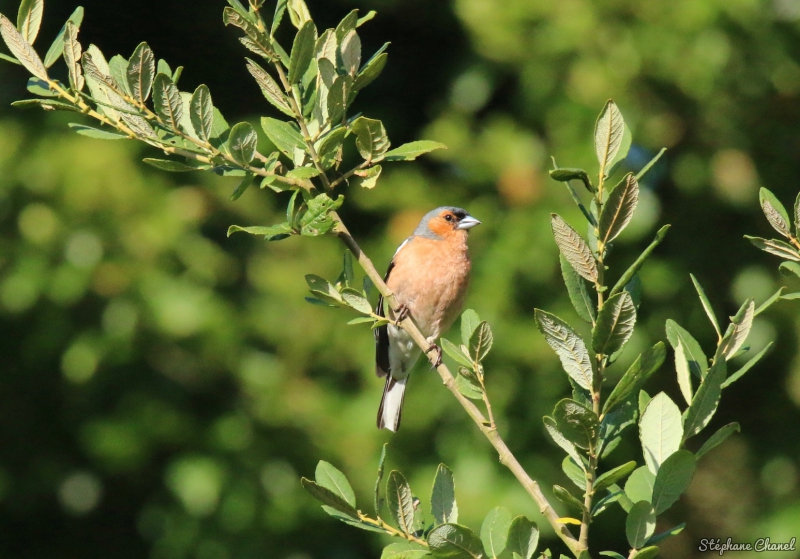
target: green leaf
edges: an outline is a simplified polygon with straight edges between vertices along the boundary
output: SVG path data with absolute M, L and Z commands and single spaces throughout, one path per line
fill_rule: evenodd
M 229 201 L 233 202 L 239 199 L 250 186 L 254 182 L 255 176 L 251 174 L 247 174 L 242 180 L 234 191 L 231 195 Z
M 258 138 L 253 126 L 246 122 L 242 122 L 235 125 L 231 130 L 228 141 L 228 148 L 233 159 L 239 164 L 243 166 L 248 166 L 255 156 L 257 146 Z
M 571 227 L 559 216 L 553 213 L 551 216 L 551 227 L 554 235 L 555 241 L 561 253 L 577 273 L 592 283 L 596 283 L 598 276 L 597 266 L 593 255 L 589 247 L 577 232 Z
M 714 433 L 701 447 L 695 454 L 696 460 L 699 460 L 705 454 L 725 441 L 729 436 L 735 432 L 740 432 L 740 425 L 735 421 L 724 426 Z
M 0 34 L 11 52 L 22 65 L 33 75 L 43 80 L 48 80 L 47 72 L 43 63 L 28 41 L 22 36 L 13 24 L 4 15 L 0 14 Z
M 554 485 L 553 488 L 554 495 L 573 512 L 581 515 L 585 510 L 584 504 L 574 496 L 565 488 L 558 485 Z
M 627 157 L 632 143 L 632 134 L 627 124 L 624 124 L 623 136 L 622 137 L 619 149 L 615 157 L 611 161 L 609 165 L 609 170 L 607 174 L 611 175 Z M 635 179 L 639 180 L 638 175 Z
M 296 233 L 288 222 L 283 224 L 272 226 L 257 226 L 243 227 L 235 225 L 230 226 L 227 233 L 228 238 L 232 233 L 239 232 L 243 232 L 259 236 L 264 236 L 267 241 L 276 241 L 284 239 Z
M 382 171 L 381 165 L 376 165 L 362 171 L 356 171 L 351 181 L 354 186 L 359 186 L 363 188 L 371 189 L 375 187 Z
M 214 109 L 212 99 L 209 88 L 205 85 L 199 85 L 192 95 L 190 103 L 190 115 L 192 126 L 201 140 L 207 141 L 212 137 L 214 118 Z
M 399 529 L 406 534 L 410 534 L 414 532 L 414 512 L 413 497 L 409 486 L 405 478 L 399 471 L 394 470 L 390 473 L 387 483 L 387 487 L 386 491 L 388 507 Z
M 427 540 L 431 553 L 438 559 L 484 559 L 484 551 L 480 538 L 471 530 L 467 527 L 452 523 L 447 523 L 436 527 L 428 534 Z
M 587 390 L 591 390 L 593 385 L 593 378 L 594 374 L 588 352 L 584 342 L 567 323 L 554 315 L 536 308 L 535 317 L 538 329 L 545 337 L 548 344 L 557 354 L 565 371 L 578 385 Z
M 720 337 L 722 336 L 719 324 L 715 315 L 712 307 L 704 290 L 694 275 L 690 274 L 692 281 L 700 299 L 701 303 L 715 330 Z
M 624 491 L 629 500 L 635 503 L 641 501 L 652 502 L 652 497 L 653 489 L 656 477 L 647 466 L 642 466 L 633 471 L 626 482 Z
M 567 477 L 572 481 L 575 486 L 582 490 L 585 490 L 586 484 L 586 478 L 585 473 L 581 466 L 579 466 L 571 456 L 565 456 L 562 462 L 562 470 Z
M 76 123 L 70 123 L 67 125 L 81 135 L 97 139 L 113 140 L 124 139 L 128 139 L 127 135 L 110 132 L 105 130 L 99 129 Z
M 21 34 L 29 44 L 33 45 L 38 35 L 41 25 L 44 8 L 44 0 L 22 0 L 18 11 L 17 28 Z
M 148 99 L 153 86 L 156 72 L 155 69 L 155 60 L 153 52 L 147 44 L 143 42 L 137 46 L 129 62 L 126 74 L 127 84 L 133 98 L 143 103 Z
M 597 354 L 610 355 L 618 351 L 626 344 L 633 332 L 636 319 L 636 310 L 629 292 L 623 291 L 607 300 L 598 314 L 597 320 L 592 335 L 592 347 Z
M 625 228 L 629 224 L 638 203 L 639 191 L 638 181 L 632 174 L 628 174 L 609 194 L 607 201 L 603 206 L 599 221 L 599 239 L 606 245 L 617 237 Z
M 355 77 L 360 66 L 361 58 L 361 41 L 355 29 L 352 29 L 343 36 L 341 40 L 340 57 L 342 67 L 346 74 Z
M 557 425 L 558 431 L 572 443 L 578 447 L 585 449 L 591 449 L 595 442 L 599 426 L 598 419 L 592 410 L 571 399 L 561 399 L 554 408 L 553 417 Z
M 638 397 L 638 401 L 639 415 L 641 416 L 652 399 L 646 391 L 640 389 Z
M 771 240 L 745 235 L 744 238 L 750 241 L 753 245 L 762 250 L 769 253 L 791 261 L 800 262 L 800 253 L 791 245 L 782 241 L 773 239 Z
M 508 534 L 511 525 L 512 519 L 511 513 L 504 507 L 499 506 L 490 510 L 483 522 L 481 528 L 480 537 L 484 548 L 488 553 L 490 558 L 496 558 L 506 549 Z
M 83 76 L 80 63 L 82 54 L 82 48 L 77 39 L 78 30 L 71 22 L 67 22 L 65 32 L 63 37 L 64 43 L 63 49 L 64 59 L 68 69 L 70 85 L 76 91 L 82 91 L 85 85 L 85 80 Z
M 712 366 L 698 388 L 688 409 L 684 412 L 683 421 L 684 441 L 697 434 L 708 424 L 716 411 L 721 396 L 721 384 L 725 380 L 727 372 L 727 365 L 725 359 L 719 357 Z
M 733 330 L 730 336 L 726 336 L 721 345 L 720 350 L 726 359 L 731 359 L 739 350 L 746 340 L 751 330 L 755 311 L 754 300 L 748 299 L 743 305 L 732 320 Z
M 256 81 L 264 96 L 273 106 L 288 116 L 293 117 L 294 114 L 279 85 L 269 73 L 251 59 L 247 58 L 247 69 Z
M 614 388 L 607 399 L 603 408 L 603 413 L 606 414 L 625 401 L 633 394 L 639 391 L 646 381 L 654 372 L 660 368 L 664 361 L 666 356 L 666 351 L 663 342 L 659 342 L 651 348 L 642 353 L 632 364 Z
M 740 378 L 759 362 L 766 353 L 770 350 L 774 343 L 771 340 L 763 349 L 746 363 L 737 371 L 726 378 L 720 388 L 725 388 Z
M 759 192 L 759 201 L 763 212 L 771 226 L 784 237 L 789 238 L 792 236 L 790 222 L 788 214 L 784 206 L 771 191 L 762 187 Z
M 636 462 L 630 461 L 611 470 L 599 476 L 595 481 L 594 486 L 594 490 L 597 491 L 604 489 L 620 481 L 632 473 L 636 468 Z
M 699 344 L 691 334 L 671 319 L 666 320 L 666 334 L 669 342 L 676 351 L 679 345 L 682 346 L 689 364 L 690 371 L 700 380 L 705 376 L 708 369 L 708 360 Z
M 626 271 L 610 291 L 609 296 L 610 297 L 621 291 L 627 285 L 642 266 L 646 260 L 657 246 L 663 241 L 671 225 L 665 225 L 657 232 L 655 238 L 647 248 L 642 253 L 637 259 Z
M 158 73 L 155 78 L 153 89 L 153 100 L 155 111 L 165 122 L 168 126 L 174 130 L 180 130 L 180 123 L 183 116 L 183 103 L 178 88 L 175 86 L 170 77 L 163 73 Z
M 432 516 L 436 525 L 448 523 L 456 523 L 458 516 L 458 509 L 455 497 L 454 477 L 452 472 L 445 464 L 439 464 L 434 480 L 431 498 Z
M 186 164 L 178 161 L 150 158 L 144 158 L 143 162 L 158 169 L 171 172 L 186 172 L 202 170 L 202 167 L 192 166 Z
M 691 404 L 693 393 L 693 389 L 691 381 L 691 376 L 689 363 L 683 346 L 679 340 L 678 346 L 675 350 L 675 364 L 678 384 L 682 394 L 687 404 Z
M 653 559 L 658 556 L 659 552 L 658 547 L 654 546 L 651 546 L 640 549 L 631 559 Z
M 790 276 L 793 274 L 800 279 L 800 264 L 793 262 L 783 262 L 779 267 L 779 271 L 786 276 Z
M 406 143 L 385 153 L 384 161 L 412 161 L 421 155 L 440 149 L 447 149 L 447 146 L 439 142 L 424 140 Z
M 611 557 L 614 559 L 626 559 L 624 556 L 618 553 L 611 551 L 604 551 L 599 553 L 599 555 L 604 556 Z
M 316 147 L 317 152 L 320 158 L 320 164 L 324 169 L 328 169 L 340 160 L 342 143 L 347 133 L 347 128 L 341 127 L 333 130 L 324 136 L 324 138 L 317 142 Z M 380 172 L 380 168 L 375 177 L 375 182 Z
M 356 509 L 339 495 L 329 489 L 314 482 L 306 478 L 301 478 L 301 483 L 306 490 L 317 500 L 335 510 L 340 512 L 353 519 L 358 519 L 358 513 Z
M 632 548 L 637 549 L 643 547 L 647 541 L 654 533 L 656 524 L 656 516 L 650 503 L 646 501 L 641 501 L 634 504 L 628 514 L 626 521 L 626 534 L 628 542 Z
M 567 182 L 571 180 L 580 180 L 584 185 L 588 191 L 594 193 L 595 189 L 591 182 L 588 175 L 585 170 L 576 168 L 558 168 L 549 171 L 550 177 L 559 182 Z
M 636 424 L 638 417 L 636 406 L 632 398 L 629 397 L 619 406 L 609 413 L 603 413 L 600 429 L 600 459 L 605 458 L 611 454 L 621 440 L 621 435 L 627 428 Z
M 640 437 L 646 463 L 652 473 L 657 473 L 661 465 L 667 458 L 679 449 L 682 442 L 683 432 L 681 414 L 677 406 L 665 393 L 661 392 L 652 399 L 647 406 L 640 420 Z
M 684 529 L 687 523 L 681 523 L 681 524 L 673 528 L 660 533 L 653 536 L 648 540 L 647 544 L 655 544 L 677 534 L 681 533 Z M 637 556 L 641 557 L 641 553 Z
M 274 145 L 290 159 L 294 159 L 295 150 L 305 151 L 306 147 L 303 138 L 295 127 L 286 122 L 268 117 L 261 118 L 262 127 L 266 135 Z
M 307 6 L 304 0 L 288 0 L 287 7 L 291 22 L 298 30 L 304 24 L 311 19 L 311 16 Z
M 783 292 L 786 288 L 785 286 L 781 286 L 778 290 L 758 307 L 756 308 L 754 313 L 754 317 L 764 312 L 776 302 L 782 298 Z M 783 263 L 786 264 L 792 264 L 790 263 Z
M 445 338 L 441 338 L 442 350 L 459 364 L 471 368 L 473 365 L 471 358 L 463 353 L 461 349 Z
M 351 320 L 346 323 L 348 325 L 354 325 L 374 322 L 374 319 L 370 317 L 358 317 L 356 318 Z
M 291 53 L 288 71 L 288 79 L 291 84 L 295 84 L 299 83 L 309 66 L 313 58 L 317 37 L 317 29 L 313 22 L 309 19 L 303 23 L 295 37 Z
M 555 419 L 546 415 L 543 419 L 546 429 L 553 440 L 559 446 L 572 458 L 575 463 L 583 468 L 580 456 L 574 444 L 567 439 L 565 435 L 561 432 Z
M 592 517 L 596 517 L 603 512 L 615 502 L 620 502 L 621 499 L 625 498 L 624 492 L 620 490 L 614 491 L 609 488 L 609 494 L 602 498 L 596 501 L 592 509 L 591 514 Z
M 464 397 L 475 400 L 483 400 L 483 392 L 480 386 L 471 381 L 466 375 L 460 374 L 455 377 L 455 383 L 458 390 Z M 464 367 L 463 367 L 458 370 L 460 371 L 470 371 Z
M 80 108 L 70 104 L 50 99 L 27 99 L 13 102 L 12 101 L 11 106 L 22 109 L 33 108 L 39 108 L 48 111 L 61 110 L 75 112 L 82 112 Z
M 274 14 L 273 20 L 270 31 L 270 35 L 274 35 L 280 24 L 286 9 L 287 5 L 287 0 L 278 0 L 276 4 L 276 8 Z
M 45 57 L 44 62 L 45 67 L 49 68 L 56 62 L 63 52 L 64 43 L 63 38 L 66 31 L 66 22 L 54 40 Z M 68 23 L 72 23 L 76 29 L 79 29 L 83 19 L 84 13 L 84 8 L 79 6 L 71 15 L 67 22 Z
M 363 159 L 367 161 L 379 160 L 383 157 L 390 147 L 390 143 L 383 125 L 381 121 L 367 118 L 362 116 L 356 119 L 352 125 L 352 129 L 356 136 L 356 145 L 359 152 Z
M 428 549 L 422 547 L 418 544 L 410 542 L 401 542 L 391 544 L 383 549 L 380 559 L 420 559 L 424 557 L 430 557 Z
M 660 514 L 669 509 L 680 496 L 688 487 L 694 474 L 696 461 L 694 455 L 686 450 L 679 450 L 664 461 L 656 476 L 653 491 L 652 504 L 656 514 Z
M 319 461 L 315 471 L 315 479 L 317 484 L 329 490 L 353 507 L 356 506 L 355 496 L 349 482 L 343 473 L 326 461 Z
M 386 43 L 377 54 L 372 57 L 362 68 L 356 77 L 353 86 L 353 90 L 357 92 L 364 88 L 374 81 L 382 72 L 388 60 L 388 54 L 382 51 L 388 47 L 389 43 Z
M 625 123 L 621 113 L 615 103 L 611 99 L 606 104 L 597 121 L 595 128 L 595 148 L 601 171 L 606 177 L 610 170 L 611 165 L 620 149 L 624 132 Z
M 376 516 L 380 517 L 380 511 L 382 507 L 383 501 L 380 496 L 380 486 L 383 478 L 386 454 L 388 443 L 384 443 L 380 455 L 374 492 L 374 505 Z
M 370 523 L 365 522 L 341 512 L 332 507 L 326 505 L 322 505 L 322 509 L 329 515 L 337 519 L 346 524 L 363 530 L 386 534 L 386 530 Z
M 306 212 L 300 220 L 301 234 L 308 236 L 316 236 L 323 235 L 331 231 L 336 224 L 330 213 L 335 211 L 344 203 L 344 196 L 338 196 L 336 200 L 331 199 L 327 194 L 321 194 L 308 201 L 308 208 Z
M 32 94 L 42 97 L 57 97 L 60 95 L 50 87 L 47 82 L 34 77 L 28 78 L 27 89 Z
M 572 267 L 563 255 L 559 255 L 562 274 L 570 299 L 579 317 L 588 322 L 593 324 L 595 320 L 596 314 L 594 302 L 583 279 Z
M 372 308 L 368 300 L 362 294 L 351 288 L 342 291 L 342 296 L 346 304 L 352 308 L 364 314 L 371 314 Z
M 470 339 L 469 346 L 470 352 L 476 362 L 482 362 L 491 349 L 493 342 L 493 337 L 491 329 L 487 322 L 483 321 L 477 326 Z
M 460 330 L 462 343 L 464 346 L 468 346 L 473 334 L 481 321 L 477 313 L 472 309 L 467 309 L 461 314 Z
M 517 516 L 512 521 L 508 532 L 507 541 L 507 549 L 511 552 L 518 555 L 523 559 L 532 559 L 538 545 L 539 535 L 538 526 L 524 516 Z

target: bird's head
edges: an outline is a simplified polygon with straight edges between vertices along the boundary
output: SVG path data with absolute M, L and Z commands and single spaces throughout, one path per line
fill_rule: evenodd
M 440 240 L 447 238 L 453 235 L 460 234 L 466 235 L 467 230 L 481 223 L 481 222 L 468 214 L 465 209 L 449 206 L 444 206 L 428 212 L 422 219 L 414 234 L 416 236 L 420 236 Z

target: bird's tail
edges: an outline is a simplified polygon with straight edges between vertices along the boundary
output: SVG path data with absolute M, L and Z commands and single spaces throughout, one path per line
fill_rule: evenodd
M 408 377 L 400 379 L 394 379 L 390 373 L 387 377 L 383 394 L 378 412 L 377 421 L 377 425 L 379 429 L 384 428 L 394 432 L 398 430 L 400 423 L 405 393 L 406 385 Z

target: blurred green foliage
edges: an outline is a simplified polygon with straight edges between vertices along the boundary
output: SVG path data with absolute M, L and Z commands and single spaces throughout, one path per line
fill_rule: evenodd
M 404 470 L 414 491 L 424 498 L 440 461 L 455 471 L 460 522 L 476 526 L 494 504 L 539 520 L 534 506 L 436 379 L 421 366 L 409 388 L 402 431 L 394 437 L 373 427 L 381 385 L 372 372 L 372 336 L 366 326 L 342 326 L 352 314 L 306 305 L 304 275 L 337 276 L 343 250 L 335 239 L 296 238 L 272 244 L 224 235 L 230 223 L 264 224 L 279 221 L 286 198 L 250 188 L 234 205 L 227 201 L 236 179 L 160 173 L 136 161 L 154 153 L 130 142 L 98 142 L 69 133 L 63 114 L 24 113 L 4 107 L 24 94 L 24 71 L 2 61 L 0 68 L 0 380 L 0 507 L 2 555 L 17 557 L 289 558 L 377 556 L 380 537 L 350 529 L 328 518 L 298 484 L 322 456 L 347 473 L 361 502 L 369 502 L 381 444 L 389 439 L 387 467 Z M 631 262 L 661 223 L 673 223 L 671 233 L 642 272 L 644 289 L 638 328 L 618 368 L 664 336 L 663 321 L 673 318 L 696 334 L 707 350 L 715 340 L 687 274 L 694 272 L 715 306 L 730 315 L 750 295 L 760 304 L 786 279 L 777 274 L 777 260 L 752 248 L 742 235 L 771 235 L 758 204 L 758 187 L 767 185 L 787 206 L 796 195 L 800 148 L 800 10 L 793 1 L 699 0 L 668 3 L 631 1 L 455 0 L 451 4 L 393 0 L 308 2 L 315 16 L 331 24 L 352 8 L 379 10 L 363 36 L 372 49 L 392 40 L 388 67 L 358 108 L 381 119 L 396 142 L 426 137 L 450 146 L 418 164 L 385 169 L 376 190 L 350 190 L 343 217 L 377 265 L 384 265 L 424 212 L 443 203 L 463 206 L 485 223 L 470 239 L 475 273 L 468 304 L 492 324 L 496 344 L 486 363 L 487 381 L 501 432 L 526 468 L 546 487 L 565 483 L 559 452 L 542 429 L 541 418 L 569 388 L 560 366 L 533 323 L 534 306 L 574 319 L 561 276 L 547 214 L 555 210 L 575 224 L 580 219 L 562 186 L 546 177 L 550 154 L 562 165 L 590 167 L 594 154 L 587 134 L 607 97 L 616 99 L 637 140 L 626 163 L 638 170 L 663 144 L 671 149 L 644 182 L 636 217 L 615 246 L 615 262 Z M 665 516 L 687 521 L 687 529 L 661 546 L 664 557 L 695 557 L 700 538 L 786 541 L 800 533 L 798 312 L 790 300 L 757 317 L 750 342 L 756 351 L 774 337 L 777 346 L 759 367 L 728 389 L 711 429 L 737 419 L 743 430 L 704 458 L 684 500 Z M 241 117 L 276 116 L 247 74 L 233 31 L 223 29 L 217 2 L 194 7 L 196 19 L 146 1 L 114 10 L 144 13 L 104 19 L 100 3 L 88 3 L 82 40 L 127 53 L 141 40 L 188 69 L 182 80 L 208 83 L 224 113 Z M 599 549 L 625 547 L 622 511 L 610 510 L 592 528 Z M 42 40 L 52 38 L 75 4 L 50 2 Z M 670 359 L 648 388 L 677 397 Z M 619 460 L 637 460 L 636 445 L 622 443 Z M 1 0 L 0 11 L 13 14 L 17 3 Z M 213 74 L 225 76 L 229 83 L 211 84 Z M 158 39 L 180 54 L 159 51 Z M 543 545 L 558 545 L 545 531 Z M 135 16 L 151 25 L 129 25 Z

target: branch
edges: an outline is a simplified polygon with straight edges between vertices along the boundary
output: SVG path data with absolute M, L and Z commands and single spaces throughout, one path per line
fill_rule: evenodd
M 558 515 L 542 493 L 538 483 L 529 476 L 498 433 L 474 404 L 459 392 L 455 384 L 455 378 L 446 365 L 442 363 L 436 369 L 444 384 L 476 424 L 498 453 L 500 462 L 510 470 L 537 504 L 545 517 L 556 533 L 576 556 L 587 548 L 572 535 L 567 526 L 560 521 Z M 398 307 L 394 294 L 390 291 L 370 259 L 365 255 L 336 212 L 332 212 L 331 216 L 338 222 L 334 231 L 351 252 L 375 286 L 394 310 Z M 423 351 L 429 350 L 429 343 L 409 316 L 401 323 L 402 327 Z M 431 364 L 435 365 L 436 355 L 426 354 Z

